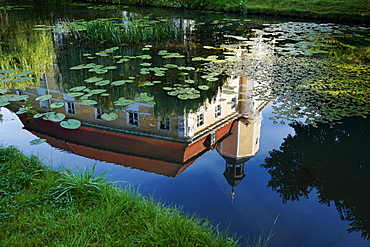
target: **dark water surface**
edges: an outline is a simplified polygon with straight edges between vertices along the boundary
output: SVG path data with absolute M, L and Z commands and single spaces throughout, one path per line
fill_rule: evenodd
M 273 115 L 272 104 L 251 99 L 245 100 L 237 96 L 220 91 L 227 77 L 211 82 L 198 78 L 195 84 L 210 85 L 211 90 L 200 92 L 199 98 L 185 101 L 175 100 L 158 86 L 142 86 L 149 79 L 140 74 L 141 60 L 104 75 L 113 81 L 127 79 L 127 75 L 136 76 L 133 86 L 106 87 L 112 98 L 96 100 L 106 108 L 77 105 L 74 117 L 85 123 L 83 130 L 60 130 L 48 121 L 39 120 L 27 122 L 23 113 L 20 118 L 10 109 L 1 107 L 0 140 L 3 145 L 15 145 L 27 154 L 36 154 L 47 164 L 56 168 L 63 166 L 74 169 L 76 165 L 82 168 L 91 168 L 95 163 L 98 174 L 107 170 L 111 181 L 123 181 L 120 185 L 132 185 L 145 195 L 152 195 L 157 199 L 168 204 L 182 206 L 184 211 L 210 220 L 224 229 L 243 237 L 252 239 L 263 232 L 267 235 L 277 218 L 273 230 L 274 234 L 269 246 L 370 246 L 368 239 L 370 235 L 370 179 L 370 123 L 368 119 L 357 117 L 345 118 L 340 125 L 319 124 L 317 128 L 292 122 L 274 124 L 268 118 Z M 1 12 L 3 21 L 29 23 L 28 29 L 49 20 L 49 26 L 65 20 L 107 18 L 134 15 L 144 16 L 151 15 L 174 19 L 178 24 L 176 38 L 167 42 L 156 44 L 159 48 L 187 55 L 179 61 L 161 59 L 151 52 L 153 65 L 162 66 L 167 63 L 176 63 L 180 66 L 195 66 L 190 57 L 217 55 L 217 50 L 209 51 L 202 46 L 216 46 L 233 43 L 222 37 L 226 34 L 238 36 L 269 23 L 284 23 L 289 20 L 275 20 L 236 15 L 230 16 L 213 13 L 182 13 L 171 10 L 126 8 L 107 10 L 68 5 L 58 8 L 44 6 L 36 11 L 31 5 L 24 10 L 9 10 Z M 38 88 L 44 88 L 44 92 L 34 89 L 22 91 L 32 97 L 45 94 L 46 88 L 57 100 L 63 98 L 66 102 L 71 99 L 62 95 L 70 89 L 83 84 L 83 80 L 93 75 L 87 72 L 73 71 L 68 68 L 87 62 L 83 54 L 101 51 L 113 46 L 92 47 L 85 44 L 76 44 L 66 31 L 55 31 L 52 36 L 56 56 L 54 73 L 59 80 L 42 81 Z M 156 99 L 155 107 L 148 102 L 136 102 L 119 112 L 119 119 L 109 123 L 101 121 L 97 115 L 97 109 L 113 109 L 112 102 L 120 97 L 131 98 L 145 92 Z M 141 48 L 146 44 L 119 47 L 119 54 L 133 56 L 145 54 Z M 178 79 L 179 75 L 168 73 L 161 85 L 172 86 Z M 204 112 L 204 130 L 191 127 L 198 119 L 199 112 Z M 46 142 L 39 145 L 30 145 L 30 141 L 37 138 L 47 138 Z M 211 26 L 211 21 L 228 19 L 222 26 Z M 237 88 L 243 87 L 241 78 L 228 84 Z M 157 125 L 158 119 L 168 118 L 169 129 L 161 122 Z M 134 114 L 139 112 L 139 126 L 135 126 Z M 193 25 L 203 22 L 210 27 L 200 28 Z M 106 66 L 112 65 L 108 60 L 97 59 Z M 237 26 L 231 19 L 245 20 Z M 231 107 L 236 97 L 239 103 L 235 108 Z M 218 106 L 222 107 L 222 113 L 216 117 Z M 216 136 L 216 141 L 212 144 L 212 135 Z M 69 111 L 67 107 L 61 112 Z

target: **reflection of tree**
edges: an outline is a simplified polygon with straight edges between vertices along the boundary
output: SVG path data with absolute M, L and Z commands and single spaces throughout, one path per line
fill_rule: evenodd
M 33 26 L 41 22 L 23 21 L 15 21 L 10 18 L 0 18 L 1 31 L 0 32 L 0 69 L 17 69 L 20 71 L 32 70 L 37 82 L 39 81 L 40 75 L 46 72 L 52 65 L 54 57 L 54 45 L 51 33 L 44 31 L 38 31 L 32 30 Z M 28 81 L 26 84 L 21 82 L 3 85 L 5 87 L 24 88 L 31 83 Z
M 295 130 L 296 136 L 289 135 L 278 150 L 273 150 L 262 166 L 270 173 L 271 179 L 268 183 L 268 187 L 279 193 L 282 198 L 283 202 L 300 200 L 301 196 L 307 198 L 312 190 L 316 188 L 320 203 L 329 205 L 333 200 L 342 220 L 350 221 L 352 228 L 348 231 L 361 231 L 364 238 L 370 239 L 370 214 L 368 208 L 370 201 L 370 182 L 369 178 L 370 172 L 370 157 L 368 150 L 370 143 L 369 120 L 354 118 L 344 120 L 344 125 L 320 125 L 318 129 L 308 126 L 303 126 L 296 124 L 291 125 Z

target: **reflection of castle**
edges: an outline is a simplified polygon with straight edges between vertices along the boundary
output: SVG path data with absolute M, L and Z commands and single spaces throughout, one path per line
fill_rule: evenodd
M 196 112 L 179 116 L 171 116 L 164 119 L 153 115 L 153 106 L 143 102 L 136 102 L 122 109 L 109 109 L 110 112 L 116 112 L 119 118 L 111 122 L 104 121 L 100 117 L 105 110 L 91 106 L 79 104 L 74 98 L 67 97 L 65 92 L 60 91 L 52 77 L 45 77 L 41 82 L 40 86 L 20 93 L 28 94 L 32 100 L 41 95 L 50 94 L 54 97 L 47 101 L 33 101 L 34 107 L 44 111 L 48 111 L 51 103 L 58 101 L 64 102 L 65 106 L 54 111 L 63 113 L 69 118 L 79 119 L 83 124 L 78 130 L 70 130 L 61 128 L 58 123 L 35 118 L 30 122 L 26 120 L 27 116 L 23 115 L 20 116 L 26 128 L 41 138 L 45 138 L 51 145 L 83 156 L 106 161 L 169 176 L 175 177 L 183 171 L 202 153 L 217 146 L 217 150 L 225 159 L 227 163 L 225 174 L 227 180 L 234 188 L 245 175 L 243 171 L 244 163 L 258 151 L 261 119 L 261 111 L 267 103 L 263 102 L 256 103 L 250 95 L 253 85 L 244 78 L 236 77 L 228 80 L 228 88 L 234 88 L 234 93 L 219 91 L 214 102 L 205 104 Z

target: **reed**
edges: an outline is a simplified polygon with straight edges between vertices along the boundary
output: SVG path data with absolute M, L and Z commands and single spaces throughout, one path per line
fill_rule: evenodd
M 116 25 L 110 21 L 99 20 L 86 24 L 86 31 L 79 32 L 81 38 L 86 39 L 93 42 L 102 44 L 110 43 L 108 44 L 136 43 L 136 44 L 148 41 L 158 41 L 167 39 L 171 37 L 175 34 L 175 29 L 171 24 L 167 23 L 156 24 L 144 26 L 125 28 L 121 28 Z

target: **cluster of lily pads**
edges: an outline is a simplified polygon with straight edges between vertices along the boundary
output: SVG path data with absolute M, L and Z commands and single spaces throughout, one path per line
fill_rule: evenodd
M 330 24 L 294 23 L 283 23 L 281 24 L 269 24 L 264 30 L 256 30 L 256 37 L 252 40 L 234 36 L 228 36 L 239 41 L 235 44 L 226 45 L 222 47 L 236 53 L 250 51 L 253 43 L 265 49 L 256 50 L 251 56 L 241 56 L 239 61 L 212 63 L 206 68 L 210 71 L 216 71 L 231 75 L 240 75 L 245 76 L 256 85 L 254 89 L 254 97 L 260 100 L 273 101 L 274 116 L 268 118 L 274 122 L 285 124 L 285 120 L 314 125 L 318 122 L 329 123 L 339 123 L 343 117 L 356 116 L 366 117 L 369 113 L 369 99 L 366 95 L 370 93 L 366 85 L 370 79 L 366 76 L 366 65 L 361 65 L 362 70 L 356 72 L 357 80 L 340 66 L 336 65 L 334 60 L 327 56 L 317 55 L 331 52 L 330 40 L 343 34 L 340 30 Z
M 73 119 L 64 120 L 66 116 L 62 113 L 49 112 L 45 113 L 38 113 L 34 110 L 30 101 L 26 102 L 30 96 L 26 95 L 8 94 L 8 89 L 4 88 L 0 90 L 0 107 L 8 105 L 12 102 L 26 101 L 25 105 L 19 108 L 16 114 L 30 113 L 32 112 L 33 118 L 38 118 L 43 117 L 43 119 L 48 120 L 55 122 L 60 122 L 60 124 L 63 128 L 72 129 L 76 129 L 80 127 L 81 123 L 80 121 Z M 21 82 L 26 82 L 30 81 L 35 78 L 29 75 L 33 75 L 33 71 L 29 70 L 21 72 L 18 72 L 18 70 L 2 69 L 0 71 L 0 78 L 2 78 L 0 82 L 4 83 Z M 64 106 L 64 102 L 55 102 L 49 105 L 51 109 L 56 109 Z M 53 95 L 41 95 L 34 100 L 39 101 L 43 101 L 51 99 Z
M 171 63 L 166 63 L 160 67 L 154 66 L 150 60 L 153 57 L 149 54 L 145 54 L 134 56 L 129 56 L 115 55 L 112 53 L 120 48 L 117 47 L 114 47 L 95 53 L 95 57 L 91 54 L 83 54 L 83 56 L 89 59 L 100 57 L 104 58 L 105 57 L 109 58 L 109 61 L 115 61 L 116 64 L 123 64 L 127 65 L 130 61 L 136 59 L 149 60 L 148 62 L 140 62 L 140 75 L 152 77 L 154 76 L 159 78 L 156 80 L 150 80 L 146 77 L 137 85 L 140 87 L 144 87 L 153 86 L 164 82 L 165 81 L 161 78 L 166 76 L 167 71 L 172 70 L 178 71 L 177 75 L 181 78 L 182 84 L 175 84 L 171 87 L 169 86 L 161 87 L 171 96 L 175 96 L 182 100 L 189 99 L 195 99 L 200 97 L 200 91 L 209 89 L 209 86 L 205 85 L 199 85 L 195 88 L 194 86 L 196 81 L 189 78 L 190 72 L 194 73 L 196 69 L 195 67 L 187 66 L 181 66 Z M 90 72 L 95 72 L 97 75 L 84 80 L 85 83 L 100 87 L 105 86 L 110 87 L 114 86 L 118 87 L 136 81 L 140 81 L 138 77 L 132 75 L 122 79 L 113 81 L 103 77 L 110 70 L 114 70 L 118 69 L 117 65 L 104 66 L 93 63 L 87 63 L 73 66 L 69 69 L 74 70 L 87 70 Z M 92 95 L 100 94 L 100 96 L 108 96 L 107 89 L 91 89 L 86 86 L 78 86 L 69 89 L 70 93 L 66 96 L 71 97 L 80 97 L 85 100 Z M 166 50 L 159 50 L 156 55 L 163 57 L 161 59 L 176 59 L 186 57 L 178 53 L 169 52 Z M 218 73 L 210 73 L 200 76 L 207 81 L 218 81 Z M 123 106 L 138 100 L 122 98 L 114 103 L 116 104 L 114 105 Z M 217 56 L 209 56 L 205 58 L 198 57 L 192 61 L 204 61 L 208 62 L 217 60 Z M 152 49 L 152 45 L 144 45 L 142 49 L 144 51 L 148 51 Z

